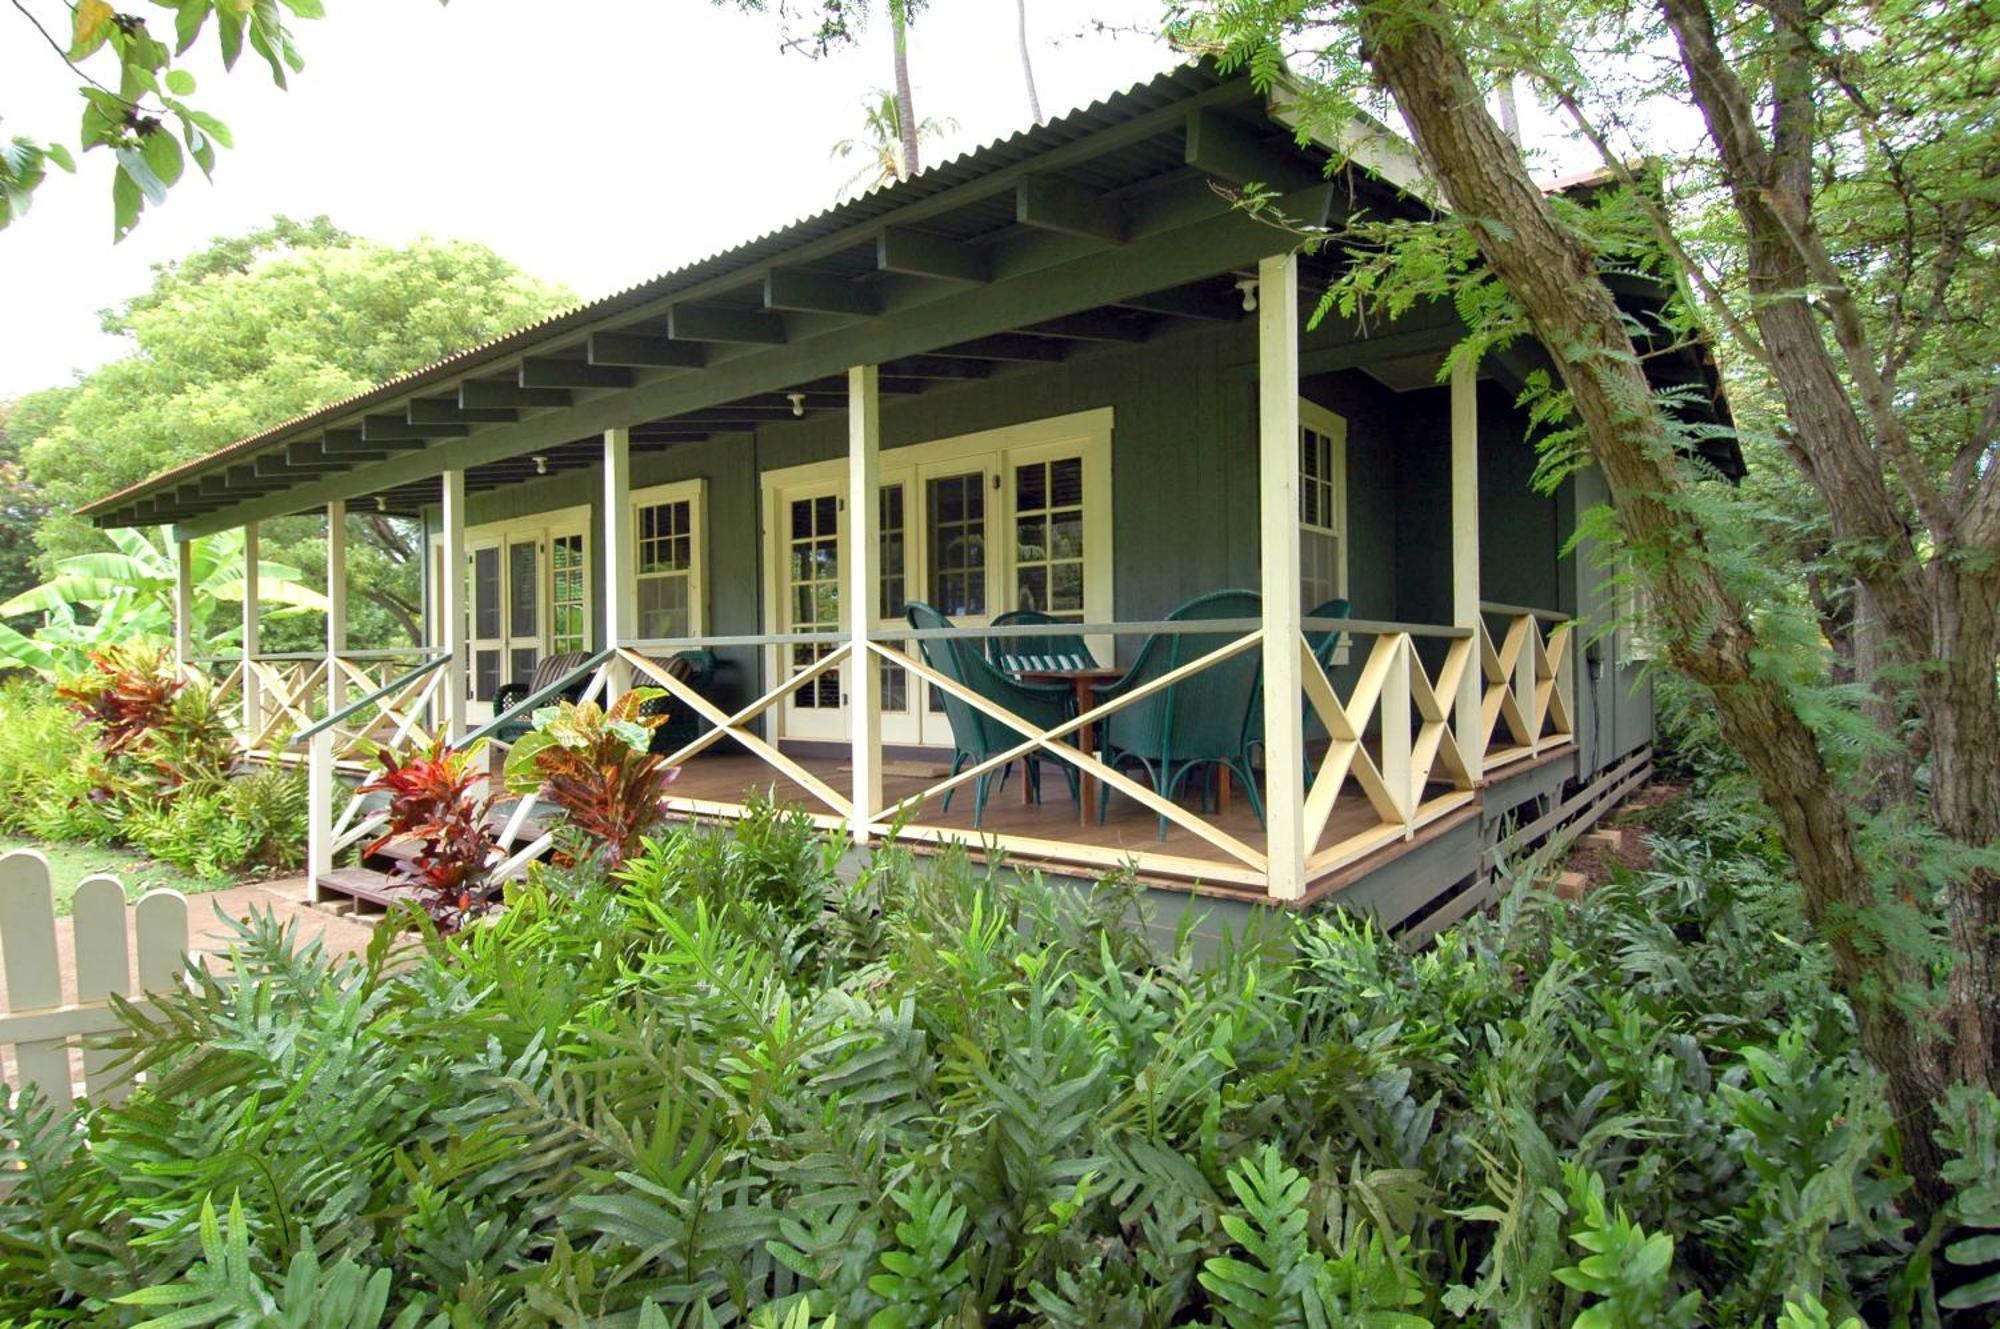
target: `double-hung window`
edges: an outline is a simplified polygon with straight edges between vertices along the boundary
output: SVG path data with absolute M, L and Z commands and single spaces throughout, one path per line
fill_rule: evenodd
M 634 494 L 635 585 L 636 632 L 641 640 L 662 641 L 699 635 L 703 629 L 702 556 L 702 494 L 699 480 L 642 490 Z
M 1300 401 L 1299 469 L 1301 608 L 1307 611 L 1348 594 L 1347 561 L 1346 421 L 1314 403 Z

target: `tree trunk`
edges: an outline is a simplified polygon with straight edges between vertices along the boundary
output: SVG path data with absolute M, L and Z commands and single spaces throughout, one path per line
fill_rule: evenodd
M 1896 749 L 1875 762 L 1870 806 L 1897 807 L 1912 825 L 1928 821 L 1970 854 L 1985 855 L 2000 841 L 2000 699 L 1995 692 L 1996 588 L 1991 552 L 1962 546 L 1962 523 L 1920 479 L 1912 498 L 1938 547 L 1926 566 L 1886 477 L 1882 457 L 1896 458 L 1901 424 L 1878 420 L 1873 439 L 1840 372 L 1808 292 L 1836 307 L 1828 318 L 1856 377 L 1874 373 L 1859 321 L 1839 314 L 1848 297 L 1817 278 L 1825 255 L 1813 215 L 1814 90 L 1806 47 L 1810 18 L 1798 0 L 1771 0 L 1780 45 L 1772 79 L 1771 144 L 1758 131 L 1756 104 L 1727 60 L 1707 0 L 1660 0 L 1746 232 L 1754 316 L 1794 432 L 1795 456 L 1828 510 L 1836 540 L 1852 561 L 1875 640 L 1876 673 L 1859 679 L 1875 694 L 1870 710 Z M 1953 1080 L 2000 1090 L 2000 934 L 2000 875 L 1982 864 L 1954 871 L 1943 892 L 1953 954 L 1941 1015 L 1952 1044 L 1948 1055 L 1935 1056 L 1936 1090 Z M 1901 750 L 1899 691 L 1913 692 L 1921 725 L 1919 745 L 1933 763 L 1929 807 L 1920 804 L 1912 757 Z M 1910 766 L 1906 782 L 1893 774 L 1896 764 Z
M 908 179 L 920 170 L 918 127 L 914 109 L 907 50 L 907 15 L 904 0 L 888 0 L 893 42 L 894 74 L 894 92 L 898 114 L 898 126 L 902 149 L 901 178 Z
M 1689 513 L 1687 471 L 1655 406 L 1629 333 L 1588 249 L 1554 219 L 1515 148 L 1495 124 L 1459 51 L 1445 40 L 1454 20 L 1435 0 L 1413 0 L 1393 14 L 1372 5 L 1359 9 L 1364 55 L 1394 95 L 1428 167 L 1468 225 L 1489 268 L 1522 303 L 1538 341 L 1555 358 L 1627 539 L 1653 587 L 1674 667 L 1710 691 L 1727 741 L 1743 755 L 1793 858 L 1808 916 L 1832 953 L 1836 981 L 1852 1003 L 1864 1052 L 1882 1073 L 1898 1120 L 1906 1165 L 1918 1182 L 1920 1206 L 1931 1212 L 1941 1200 L 1933 1105 L 1942 1083 L 1935 1047 L 1901 1001 L 1915 975 L 1909 958 L 1872 944 L 1852 926 L 1877 906 L 1848 813 L 1812 731 L 1791 701 L 1785 682 L 1760 665 L 1750 617 L 1707 553 L 1702 529 Z
M 1032 120 L 1036 124 L 1040 124 L 1043 118 L 1033 71 L 1028 33 L 1026 4 L 1028 0 L 1016 0 L 1017 20 L 1017 44 L 1024 82 Z

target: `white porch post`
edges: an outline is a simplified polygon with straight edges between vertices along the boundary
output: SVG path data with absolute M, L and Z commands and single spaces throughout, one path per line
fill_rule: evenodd
M 1298 476 L 1299 461 L 1297 256 L 1289 253 L 1259 262 L 1259 438 L 1264 707 L 1268 894 L 1275 899 L 1300 899 L 1305 887 L 1303 698 Z
M 853 786 L 852 834 L 857 845 L 871 839 L 873 817 L 883 803 L 881 736 L 881 669 L 868 649 L 879 580 L 879 471 L 880 427 L 879 366 L 851 366 L 848 376 L 849 465 L 845 597 L 851 648 L 848 664 Z
M 603 445 L 604 458 L 603 525 L 603 567 L 604 647 L 615 648 L 628 639 L 636 638 L 636 583 L 634 572 L 633 514 L 630 493 L 630 430 L 624 427 L 605 430 Z M 607 676 L 606 704 L 629 687 L 630 669 L 615 660 Z
M 326 626 L 326 691 L 329 715 L 344 706 L 348 696 L 343 676 L 338 673 L 335 660 L 346 653 L 348 622 L 347 508 L 345 500 L 331 500 L 326 507 L 326 537 L 327 559 L 326 596 L 328 604 Z
M 443 568 L 440 614 L 442 645 L 446 657 L 443 685 L 443 731 L 448 742 L 455 742 L 467 732 L 467 654 L 465 498 L 465 473 L 461 468 L 443 471 L 441 513 L 443 528 L 442 556 Z
M 247 739 L 254 739 L 262 728 L 263 710 L 259 680 L 253 666 L 261 650 L 261 619 L 260 532 L 257 522 L 247 522 L 244 527 L 243 556 L 244 594 L 242 604 L 242 665 L 241 688 L 243 724 Z
M 174 658 L 178 674 L 185 675 L 192 665 L 193 627 L 192 623 L 193 581 L 192 541 L 177 530 L 172 533 L 175 544 L 176 572 L 174 607 Z
M 1453 715 L 1455 738 L 1471 781 L 1476 788 L 1483 780 L 1483 675 L 1479 635 L 1481 629 L 1476 368 L 1467 362 L 1454 365 L 1450 381 L 1450 440 L 1451 548 L 1453 625 L 1472 632 L 1471 652 L 1460 678 Z

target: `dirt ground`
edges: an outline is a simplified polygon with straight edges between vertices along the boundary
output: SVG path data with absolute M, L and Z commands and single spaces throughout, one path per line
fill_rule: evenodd
M 1641 871 L 1653 865 L 1645 840 L 1648 814 L 1679 797 L 1684 788 L 1670 781 L 1654 781 L 1637 790 L 1571 847 L 1561 866 L 1565 872 L 1581 873 L 1587 880 L 1586 890 L 1608 882 L 1616 870 Z

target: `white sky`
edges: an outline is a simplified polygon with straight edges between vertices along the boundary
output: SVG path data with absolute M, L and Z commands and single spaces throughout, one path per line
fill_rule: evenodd
M 855 166 L 829 157 L 834 142 L 860 132 L 864 94 L 891 81 L 886 24 L 870 30 L 858 48 L 821 62 L 779 50 L 777 20 L 693 0 L 458 0 L 446 8 L 424 0 L 334 0 L 328 19 L 295 25 L 307 68 L 281 93 L 251 51 L 225 76 L 206 51 L 188 66 L 202 80 L 195 102 L 230 124 L 237 148 L 221 153 L 212 186 L 194 172 L 120 244 L 111 244 L 110 162 L 101 149 L 43 186 L 29 215 L 0 233 L 0 399 L 62 381 L 125 350 L 97 330 L 96 312 L 148 287 L 151 265 L 266 222 L 275 211 L 302 218 L 323 212 L 347 230 L 395 243 L 424 234 L 484 242 L 533 273 L 591 298 L 632 284 L 827 206 Z M 956 118 L 960 130 L 925 150 L 930 163 L 1025 126 L 1029 118 L 1014 42 L 1014 5 L 1003 0 L 940 0 L 911 30 L 911 61 L 918 115 Z M 1156 73 L 1175 61 L 1165 47 L 1139 36 L 1084 32 L 1085 16 L 1120 28 L 1156 22 L 1159 0 L 1029 0 L 1031 42 L 1043 110 L 1050 117 Z M 75 142 L 78 81 L 10 7 L 0 12 L 0 133 Z M 27 0 L 51 27 L 67 13 L 55 0 Z

